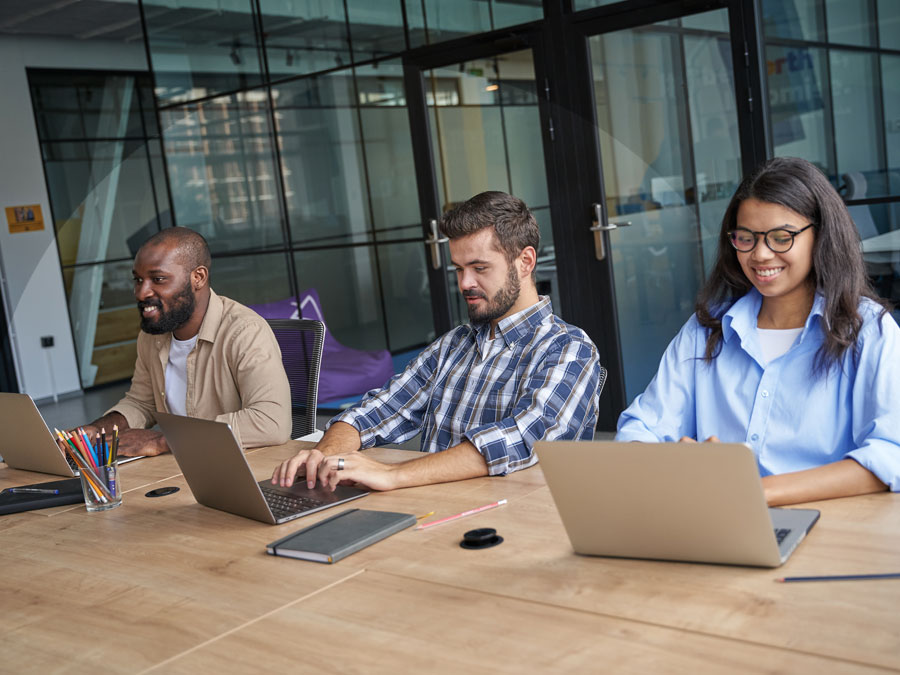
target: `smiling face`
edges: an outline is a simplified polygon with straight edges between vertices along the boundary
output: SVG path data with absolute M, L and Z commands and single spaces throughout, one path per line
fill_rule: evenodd
M 135 260 L 133 271 L 134 283 L 134 292 L 141 317 L 141 330 L 151 334 L 161 334 L 175 331 L 187 323 L 195 313 L 196 301 L 192 285 L 191 271 L 178 261 L 177 250 L 172 246 L 161 244 L 141 248 Z
M 776 253 L 767 246 L 762 236 L 758 236 L 756 246 L 749 252 L 736 251 L 738 261 L 745 275 L 753 285 L 764 297 L 764 303 L 787 302 L 808 303 L 814 295 L 814 286 L 811 280 L 813 265 L 813 250 L 815 239 L 815 228 L 809 228 L 795 237 L 792 247 L 787 252 Z M 797 232 L 809 225 L 808 219 L 793 210 L 780 205 L 749 198 L 741 203 L 737 212 L 736 227 L 758 232 L 765 232 L 777 228 L 784 228 L 790 231 Z
M 493 228 L 488 227 L 470 235 L 452 238 L 449 243 L 452 262 L 456 269 L 459 289 L 466 301 L 470 320 L 474 323 L 490 322 L 495 325 L 499 320 L 524 308 L 519 306 L 521 286 L 517 259 L 509 264 L 497 245 Z

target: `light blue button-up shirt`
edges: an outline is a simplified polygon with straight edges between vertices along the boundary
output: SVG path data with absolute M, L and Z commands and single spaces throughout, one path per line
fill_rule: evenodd
M 878 319 L 882 307 L 866 299 L 858 307 L 864 322 L 858 340 L 859 358 L 856 364 L 849 348 L 838 365 L 825 374 L 813 375 L 813 362 L 824 337 L 822 328 L 824 301 L 818 294 L 798 341 L 784 354 L 764 366 L 756 328 L 762 296 L 753 288 L 727 311 L 722 320 L 723 341 L 719 355 L 708 365 L 703 359 L 708 331 L 692 316 L 666 349 L 655 377 L 619 418 L 617 441 L 678 441 L 683 435 L 703 440 L 714 435 L 726 442 L 745 442 L 754 449 L 761 475 L 779 474 L 812 468 L 851 457 L 889 486 L 892 491 L 900 491 L 900 329 L 889 313 Z

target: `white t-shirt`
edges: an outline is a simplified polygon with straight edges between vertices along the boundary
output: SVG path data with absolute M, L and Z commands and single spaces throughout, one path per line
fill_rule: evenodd
M 198 339 L 197 335 L 185 341 L 177 340 L 173 334 L 169 350 L 169 358 L 165 373 L 165 386 L 166 402 L 171 413 L 186 416 L 186 398 L 187 378 L 186 365 L 187 357 L 194 347 Z
M 757 328 L 762 357 L 765 365 L 776 359 L 786 353 L 793 345 L 796 340 L 802 332 L 803 327 L 791 329 L 765 329 Z

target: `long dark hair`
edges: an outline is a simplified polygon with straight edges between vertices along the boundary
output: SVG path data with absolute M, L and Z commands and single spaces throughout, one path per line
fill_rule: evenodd
M 720 353 L 723 336 L 721 317 L 735 301 L 747 293 L 753 286 L 742 270 L 727 233 L 737 226 L 737 213 L 742 201 L 751 198 L 785 207 L 803 216 L 814 225 L 815 236 L 810 283 L 824 296 L 824 341 L 816 356 L 813 372 L 821 373 L 838 363 L 847 349 L 852 347 L 857 355 L 856 342 L 863 322 L 858 310 L 860 299 L 866 297 L 880 303 L 886 312 L 890 305 L 877 296 L 869 283 L 860 249 L 858 231 L 842 199 L 820 170 L 807 161 L 799 158 L 783 157 L 768 160 L 742 181 L 725 211 L 719 238 L 717 260 L 709 277 L 699 292 L 695 309 L 699 323 L 709 330 L 704 359 L 709 363 Z

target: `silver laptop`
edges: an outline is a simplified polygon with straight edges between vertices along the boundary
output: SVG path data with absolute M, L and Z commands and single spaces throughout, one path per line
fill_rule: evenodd
M 817 510 L 767 508 L 755 458 L 750 448 L 743 443 L 657 443 L 554 441 L 534 444 L 548 485 L 575 552 L 592 555 L 775 567 L 785 562 L 820 516 Z
M 271 524 L 279 524 L 367 495 L 368 491 L 340 485 L 333 492 L 318 485 L 309 490 L 304 479 L 288 488 L 273 485 L 270 480 L 256 481 L 243 453 L 229 425 L 224 423 L 157 412 L 157 419 L 178 464 L 196 500 L 202 505 Z
M 17 469 L 63 476 L 78 476 L 77 467 L 68 455 L 62 452 L 30 396 L 26 394 L 12 393 L 0 393 L 0 441 L 0 455 L 9 467 Z M 143 457 L 119 457 L 119 463 L 126 463 Z

